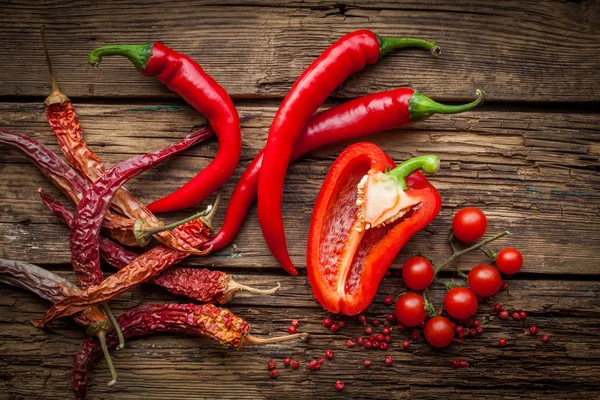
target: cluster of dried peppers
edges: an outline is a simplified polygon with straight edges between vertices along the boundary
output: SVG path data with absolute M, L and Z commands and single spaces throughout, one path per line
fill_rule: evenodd
M 273 294 L 279 289 L 259 290 L 236 283 L 229 274 L 203 269 L 172 267 L 190 255 L 205 255 L 228 244 L 239 230 L 253 199 L 258 195 L 259 220 L 266 241 L 274 256 L 291 275 L 298 274 L 288 255 L 280 209 L 287 163 L 318 147 L 407 125 L 435 114 L 466 112 L 483 102 L 483 92 L 471 103 L 455 106 L 442 105 L 411 89 L 405 88 L 369 95 L 313 115 L 323 102 L 348 76 L 375 62 L 393 49 L 419 47 L 440 55 L 441 51 L 435 42 L 409 38 L 383 38 L 365 29 L 343 36 L 312 63 L 298 79 L 275 116 L 265 149 L 252 161 L 232 194 L 222 229 L 211 239 L 211 219 L 219 203 L 185 220 L 166 226 L 151 213 L 189 208 L 217 190 L 233 173 L 241 152 L 240 118 L 228 94 L 195 61 L 159 43 L 103 46 L 91 51 L 88 61 L 96 67 L 103 56 L 120 55 L 127 57 L 143 75 L 154 76 L 208 118 L 210 125 L 157 152 L 133 157 L 106 170 L 98 156 L 86 144 L 72 103 L 58 88 L 44 39 L 44 47 L 53 90 L 45 102 L 47 119 L 71 168 L 37 140 L 0 129 L 0 143 L 14 147 L 29 158 L 77 206 L 74 214 L 40 188 L 41 201 L 70 228 L 72 264 L 82 289 L 41 268 L 16 261 L 0 260 L 0 281 L 34 291 L 55 304 L 35 326 L 44 327 L 58 317 L 73 316 L 81 325 L 90 326 L 100 340 L 86 339 L 78 351 L 73 364 L 73 387 L 78 398 L 84 398 L 87 366 L 103 350 L 108 359 L 108 348 L 127 338 L 157 331 L 181 332 L 211 337 L 234 349 L 258 341 L 247 334 L 248 324 L 228 311 L 211 306 L 165 304 L 138 308 L 115 319 L 105 303 L 145 281 L 162 286 L 172 293 L 207 303 L 228 302 L 239 289 L 258 294 Z M 346 150 L 331 169 L 317 201 L 310 232 L 307 264 L 310 280 L 318 300 L 330 311 L 356 314 L 371 301 L 379 281 L 395 255 L 412 234 L 426 225 L 439 212 L 439 195 L 418 170 L 434 173 L 440 163 L 435 156 L 417 157 L 394 167 L 395 163 L 376 146 L 361 144 Z M 122 184 L 174 154 L 210 137 L 215 132 L 219 140 L 220 150 L 212 163 L 177 191 L 144 207 Z M 161 244 L 139 255 L 103 236 L 101 231 L 125 246 L 147 246 L 153 236 Z M 103 280 L 99 256 L 120 270 Z

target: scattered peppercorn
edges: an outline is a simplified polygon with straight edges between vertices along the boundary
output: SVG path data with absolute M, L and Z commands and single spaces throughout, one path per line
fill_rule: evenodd
M 323 321 L 323 325 L 328 328 L 332 326 L 333 322 L 330 318 L 325 318 Z
M 461 325 L 458 325 L 457 327 L 456 325 L 455 332 L 459 334 L 463 333 L 464 329 L 465 328 Z
M 363 363 L 366 368 L 369 368 L 371 365 L 371 361 L 367 360 L 366 359 Z
M 355 342 L 351 340 L 348 340 L 347 343 L 347 347 L 350 348 L 354 347 L 355 346 Z
M 529 329 L 529 333 L 532 335 L 536 335 L 538 331 L 538 328 L 535 326 L 531 326 Z
M 505 320 L 508 319 L 509 315 L 508 311 L 504 310 L 506 311 L 502 311 L 499 313 L 499 317 L 501 320 Z
M 413 331 L 411 335 L 411 339 L 417 341 L 415 340 L 419 340 L 421 335 L 420 334 L 418 331 Z
M 328 359 L 332 359 L 334 356 L 334 352 L 331 350 L 327 350 L 325 354 Z
M 321 364 L 318 362 L 317 362 L 314 367 L 313 370 L 316 371 L 320 370 Z
M 390 322 L 394 322 L 396 321 L 396 317 L 395 314 L 391 313 L 387 313 L 389 314 L 386 314 L 386 320 Z
M 468 333 L 472 336 L 474 336 L 478 333 L 477 332 L 476 328 L 470 328 L 470 332 Z
M 463 338 L 459 338 L 457 341 L 458 344 L 464 344 L 464 340 Z
M 384 335 L 382 334 L 378 334 L 376 335 L 375 336 L 376 340 L 380 342 L 384 340 Z
M 276 368 L 276 363 L 272 361 L 267 363 L 268 370 L 272 370 Z
M 508 284 L 506 282 L 502 282 L 499 289 L 501 291 L 507 290 L 508 288 Z
M 382 330 L 382 334 L 385 335 L 389 335 L 390 333 L 390 329 L 386 327 L 387 328 L 383 328 Z
M 315 366 L 318 364 L 317 360 L 312 360 L 308 363 L 307 368 L 310 370 L 314 370 Z
M 286 367 L 290 366 L 291 362 L 291 358 L 290 357 L 286 357 L 283 362 L 285 367 Z
M 335 385 L 336 390 L 340 391 L 344 389 L 344 382 L 340 381 L 338 381 Z
M 288 332 L 291 334 L 295 334 L 296 332 L 296 327 L 292 325 L 293 326 L 288 327 Z
M 333 323 L 330 327 L 330 331 L 333 333 L 337 332 L 340 329 L 338 324 Z
M 545 343 L 549 341 L 550 336 L 548 334 L 544 334 L 541 338 L 541 341 Z
M 478 328 L 475 328 L 478 335 L 482 335 L 484 331 L 484 328 L 480 326 L 476 327 Z
M 465 368 L 469 367 L 469 363 L 466 361 L 460 361 L 459 364 L 460 367 Z
M 408 349 L 410 347 L 411 343 L 409 341 L 405 341 L 402 343 L 402 347 L 405 349 Z
M 389 296 L 384 299 L 384 303 L 385 305 L 389 305 L 393 304 L 393 297 Z
M 297 360 L 293 360 L 291 364 L 292 368 L 294 369 L 298 369 L 300 364 L 299 363 Z
M 502 347 L 506 346 L 507 342 L 505 339 L 500 339 L 498 343 L 500 347 Z
M 381 350 L 387 350 L 389 345 L 388 344 L 388 343 L 384 341 L 385 342 L 380 342 L 379 346 Z
M 357 340 L 358 345 L 360 346 L 364 345 L 364 339 L 361 337 L 360 336 Z
M 474 320 L 473 322 L 473 326 L 476 328 L 480 326 L 480 321 L 478 320 Z
M 387 356 L 385 360 L 386 367 L 387 366 L 391 366 L 393 362 L 392 358 L 391 356 Z
M 271 378 L 276 378 L 278 375 L 278 371 L 277 369 L 273 369 L 269 371 L 269 374 Z
M 345 321 L 339 321 L 338 324 L 339 328 L 343 328 L 345 325 Z
M 459 366 L 459 361 L 457 360 L 452 360 L 451 363 L 452 368 L 455 369 L 459 368 L 460 364 Z
M 366 333 L 364 334 L 371 335 L 372 333 L 372 328 L 370 327 L 366 327 L 364 331 Z
M 403 331 L 405 330 L 405 326 L 401 324 L 398 324 L 397 326 L 398 330 Z
M 373 319 L 375 320 L 372 320 L 371 324 L 376 327 L 378 327 L 380 325 L 380 321 L 377 319 Z
M 366 340 L 364 343 L 364 347 L 367 349 L 371 349 L 373 344 L 372 343 L 370 340 Z
M 390 343 L 391 341 L 391 335 L 386 335 L 384 336 L 384 340 L 386 343 Z
M 498 303 L 494 305 L 494 311 L 499 312 L 501 312 L 503 307 L 503 304 L 502 303 Z
M 421 321 L 423 322 L 419 323 L 418 327 L 422 329 L 425 327 L 425 321 Z
M 379 342 L 375 340 L 375 341 L 372 342 L 373 346 L 373 349 L 375 349 L 379 348 L 380 344 L 380 342 Z
M 519 315 L 521 320 L 525 320 L 527 316 L 526 312 L 522 311 L 518 313 L 520 314 Z
M 358 318 L 358 322 L 364 325 L 366 325 L 367 321 L 366 317 L 363 315 L 359 315 Z
M 521 319 L 520 314 L 517 312 L 513 312 L 512 315 L 513 320 L 518 321 L 522 320 Z
M 389 270 L 387 271 L 386 272 L 384 276 L 387 277 L 391 277 L 392 273 L 393 272 Z

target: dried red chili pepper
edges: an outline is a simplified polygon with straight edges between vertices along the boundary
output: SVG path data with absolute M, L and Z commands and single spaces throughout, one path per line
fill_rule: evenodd
M 358 143 L 345 149 L 332 165 L 323 184 L 315 204 L 308 237 L 307 268 L 310 283 L 316 299 L 330 312 L 356 315 L 363 311 L 373 299 L 380 281 L 398 252 L 414 233 L 423 228 L 437 215 L 441 207 L 441 197 L 437 191 L 418 170 L 431 174 L 435 173 L 440 165 L 437 156 L 419 156 L 406 161 L 394 168 L 394 162 L 377 146 L 370 143 Z
M 87 145 L 83 139 L 81 127 L 74 108 L 69 98 L 60 92 L 53 71 L 45 39 L 44 28 L 42 25 L 42 41 L 51 80 L 51 93 L 44 102 L 46 109 L 47 118 L 65 157 L 69 162 L 90 185 L 106 172 L 104 166 L 99 158 Z M 129 218 L 143 220 L 150 228 L 163 226 L 162 222 L 157 219 L 147 208 L 133 197 L 126 188 L 122 187 L 115 193 L 110 206 Z M 155 233 L 155 238 L 167 246 L 182 251 L 186 251 L 190 248 L 180 241 L 167 230 Z M 209 127 L 200 129 L 209 136 L 213 134 Z M 146 245 L 149 240 L 141 243 L 137 241 L 141 245 Z
M 36 140 L 23 135 L 0 129 L 0 144 L 4 144 L 12 147 L 27 157 L 49 180 L 72 200 L 75 204 L 79 203 L 87 189 L 87 183 L 70 167 L 53 152 L 41 143 Z M 135 221 L 113 213 L 108 212 L 105 217 L 102 227 L 110 233 L 111 237 L 126 245 L 135 246 L 137 242 L 133 234 L 133 228 Z
M 42 320 L 33 324 L 38 327 L 42 328 L 56 318 L 72 315 L 80 310 L 109 300 L 123 293 L 140 284 L 148 281 L 166 270 L 172 265 L 179 262 L 188 257 L 190 253 L 184 253 L 159 245 L 141 255 L 127 266 L 107 278 L 99 285 L 88 289 L 75 296 L 70 296 L 55 304 L 46 314 Z M 185 240 L 193 246 L 198 247 L 205 242 L 210 230 L 198 219 L 182 225 L 175 229 L 177 235 Z M 212 214 L 206 217 L 210 220 Z
M 298 339 L 306 340 L 310 334 L 302 333 L 266 339 L 256 338 L 248 333 L 250 328 L 249 324 L 226 309 L 208 305 L 182 304 L 169 304 L 138 307 L 118 317 L 118 322 L 121 326 L 126 338 L 146 335 L 157 332 L 173 332 L 199 336 L 208 337 L 217 341 L 224 346 L 240 350 L 244 345 L 263 345 Z M 99 343 L 91 339 L 87 339 L 82 342 L 75 355 L 73 362 L 72 386 L 77 399 L 84 399 L 86 394 L 87 374 L 90 363 L 100 355 Z M 114 346 L 116 342 L 114 335 L 109 335 L 107 339 L 109 347 Z
M 74 269 L 85 289 L 90 285 L 97 285 L 102 279 L 102 273 L 100 269 L 99 250 L 99 243 L 98 239 L 100 231 L 101 223 L 115 193 L 126 181 L 140 174 L 168 157 L 205 139 L 209 135 L 201 132 L 194 132 L 178 142 L 170 145 L 152 154 L 139 155 L 127 160 L 118 163 L 97 179 L 84 196 L 78 205 L 71 227 L 71 257 Z M 198 251 L 187 242 L 188 252 L 200 255 L 206 255 L 210 250 Z
M 210 271 L 205 269 L 174 267 L 153 278 L 151 282 L 160 286 L 177 295 L 181 295 L 197 301 L 208 303 L 217 302 L 223 304 L 229 302 L 238 291 L 243 290 L 260 295 L 268 295 L 276 293 L 280 287 L 279 283 L 275 288 L 264 290 L 258 289 L 241 284 L 233 280 L 233 276 L 219 271 Z M 99 238 L 101 254 L 109 263 L 119 269 L 123 268 L 136 259 L 138 254 L 125 249 L 101 235 Z M 70 226 L 73 217 L 72 213 L 55 199 L 39 188 L 39 191 L 42 201 L 56 216 Z
M 439 47 L 433 42 L 409 38 L 387 38 L 381 37 L 368 30 L 359 30 L 344 36 L 331 46 L 308 67 L 296 81 L 275 115 L 269 134 L 263 157 L 263 167 L 258 182 L 258 213 L 260 225 L 267 244 L 271 252 L 284 269 L 292 275 L 297 275 L 297 271 L 289 258 L 281 212 L 281 205 L 285 175 L 297 140 L 304 126 L 326 99 L 348 76 L 362 69 L 367 65 L 376 63 L 383 55 L 394 49 L 410 47 L 419 47 L 431 50 L 434 55 L 439 53 Z
M 478 99 L 465 105 L 446 105 L 435 102 L 422 94 L 409 88 L 400 88 L 370 95 L 355 99 L 316 114 L 309 120 L 302 131 L 292 154 L 293 160 L 315 149 L 330 144 L 374 134 L 390 129 L 402 127 L 414 122 L 423 120 L 437 113 L 447 114 L 467 111 L 481 104 L 484 98 L 484 91 L 477 90 Z M 254 159 L 243 174 L 230 197 L 224 222 L 220 230 L 204 246 L 212 246 L 214 252 L 230 243 L 239 231 L 252 202 L 256 198 L 259 173 L 262 166 L 263 149 Z
M 198 111 L 207 117 L 219 140 L 219 150 L 214 160 L 191 180 L 173 193 L 148 205 L 148 209 L 154 212 L 174 211 L 192 206 L 206 198 L 222 186 L 233 173 L 238 162 L 241 152 L 241 137 L 239 116 L 227 92 L 195 62 L 185 55 L 178 53 L 158 42 L 137 45 L 109 45 L 93 49 L 88 58 L 88 62 L 97 68 L 103 56 L 118 55 L 127 57 L 144 76 L 154 76 L 171 90 L 175 92 Z
M 44 299 L 48 300 L 55 303 L 68 296 L 79 293 L 80 289 L 65 279 L 38 266 L 21 261 L 13 260 L 0 259 L 0 282 L 24 289 L 36 294 Z M 103 311 L 97 307 L 93 307 L 83 310 L 81 313 L 74 315 L 74 320 L 81 325 L 88 327 L 86 334 L 97 336 L 99 341 L 98 344 L 103 351 L 111 372 L 113 380 L 116 383 L 117 376 L 106 343 L 106 334 L 113 326 Z

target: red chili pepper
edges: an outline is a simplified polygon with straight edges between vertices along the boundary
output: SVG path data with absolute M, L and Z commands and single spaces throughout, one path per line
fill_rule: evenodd
M 437 113 L 448 114 L 468 111 L 482 103 L 484 96 L 483 91 L 477 90 L 477 100 L 467 104 L 450 106 L 438 103 L 411 88 L 400 88 L 393 90 L 369 95 L 355 99 L 314 115 L 308 122 L 302 131 L 292 154 L 293 160 L 315 149 L 330 144 L 374 134 L 390 129 L 402 127 L 414 122 L 423 120 Z M 256 196 L 259 175 L 262 165 L 263 149 L 246 169 L 235 188 L 229 200 L 227 211 L 223 225 L 217 234 L 203 246 L 212 246 L 213 251 L 224 247 L 231 242 L 240 229 L 249 208 Z
M 187 102 L 206 117 L 219 140 L 219 150 L 214 160 L 186 184 L 171 194 L 148 205 L 148 209 L 153 212 L 175 211 L 192 206 L 206 198 L 224 184 L 234 171 L 241 153 L 241 137 L 239 116 L 227 92 L 195 62 L 185 55 L 178 53 L 158 42 L 138 45 L 110 45 L 97 48 L 92 51 L 88 58 L 89 63 L 97 67 L 103 56 L 118 55 L 127 57 L 144 76 L 156 76 L 159 81 L 178 94 Z
M 305 70 L 297 80 L 279 108 L 271 126 L 263 158 L 264 172 L 259 175 L 258 192 L 258 213 L 260 225 L 267 244 L 271 252 L 284 269 L 292 275 L 297 275 L 297 271 L 290 259 L 288 254 L 281 212 L 281 205 L 284 180 L 294 147 L 303 127 L 331 93 L 352 73 L 362 70 L 366 65 L 375 63 L 388 52 L 394 49 L 409 47 L 422 47 L 430 50 L 435 54 L 439 54 L 439 48 L 435 43 L 417 39 L 405 38 L 387 38 L 381 37 L 368 30 L 359 30 L 344 36 L 331 46 Z
M 306 333 L 264 339 L 256 338 L 249 333 L 250 326 L 246 321 L 236 316 L 228 310 L 210 305 L 180 304 L 164 304 L 139 307 L 129 311 L 117 319 L 126 338 L 151 334 L 155 332 L 175 332 L 198 336 L 208 337 L 217 341 L 225 347 L 239 349 L 246 345 L 263 345 L 299 339 L 305 340 L 310 336 Z M 83 400 L 86 394 L 87 374 L 90 363 L 101 354 L 99 342 L 87 339 L 82 342 L 75 355 L 73 363 L 72 387 L 78 400 Z M 114 334 L 107 336 L 108 347 L 112 347 L 117 343 Z
M 316 201 L 312 217 L 308 239 L 307 258 L 307 269 L 310 283 L 317 300 L 330 312 L 356 315 L 363 311 L 373 299 L 380 281 L 396 255 L 413 234 L 427 225 L 437 214 L 441 207 L 441 199 L 436 189 L 430 185 L 423 175 L 415 172 L 422 168 L 427 174 L 434 174 L 440 165 L 437 156 L 420 156 L 404 162 L 394 169 L 393 161 L 376 145 L 369 143 L 358 143 L 344 150 L 331 167 Z

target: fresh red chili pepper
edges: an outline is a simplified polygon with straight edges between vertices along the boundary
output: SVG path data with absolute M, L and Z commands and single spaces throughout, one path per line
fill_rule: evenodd
M 178 152 L 198 143 L 206 138 L 208 134 L 195 132 L 187 136 L 183 139 L 152 154 L 139 155 L 115 165 L 95 181 L 78 205 L 71 228 L 71 257 L 74 268 L 84 288 L 97 284 L 102 281 L 102 273 L 100 269 L 99 248 L 99 243 L 98 239 L 100 231 L 101 223 L 115 193 L 126 181 L 149 169 L 158 163 Z M 186 243 L 188 252 L 201 255 L 207 254 L 206 250 L 200 251 Z
M 446 105 L 435 102 L 422 94 L 409 88 L 401 88 L 393 90 L 377 93 L 358 98 L 316 114 L 310 119 L 302 131 L 292 154 L 292 161 L 311 151 L 326 145 L 378 133 L 386 130 L 405 126 L 412 122 L 423 120 L 437 113 L 448 114 L 468 111 L 482 103 L 484 96 L 484 92 L 478 89 L 476 101 L 462 105 Z M 257 193 L 258 178 L 262 165 L 264 149 L 254 159 L 243 174 L 230 197 L 223 226 L 204 246 L 212 246 L 213 251 L 224 247 L 231 242 L 240 229 L 246 215 Z
M 281 212 L 281 205 L 284 180 L 294 147 L 303 127 L 331 93 L 350 75 L 363 69 L 366 65 L 375 63 L 388 52 L 394 49 L 409 47 L 419 47 L 429 49 L 435 54 L 439 54 L 439 47 L 433 42 L 409 38 L 387 38 L 381 37 L 368 30 L 359 30 L 346 35 L 333 44 L 301 74 L 284 100 L 273 120 L 264 152 L 263 159 L 264 173 L 259 174 L 258 191 L 258 212 L 260 225 L 267 244 L 271 252 L 286 271 L 293 275 L 298 274 L 288 255 Z
M 222 304 L 229 302 L 239 290 L 244 290 L 259 295 L 270 295 L 276 293 L 280 287 L 279 283 L 275 288 L 263 290 L 251 287 L 239 283 L 234 280 L 232 275 L 217 271 L 210 271 L 206 269 L 174 267 L 153 278 L 151 282 L 160 286 L 177 295 L 181 295 L 200 302 L 208 303 L 217 302 Z M 139 255 L 122 247 L 100 234 L 99 238 L 101 255 L 109 263 L 120 270 L 136 259 Z M 74 215 L 50 195 L 39 189 L 39 193 L 43 202 L 57 217 L 70 226 Z
M 206 117 L 219 140 L 219 150 L 214 160 L 191 180 L 173 193 L 148 205 L 148 209 L 153 212 L 175 211 L 192 206 L 208 197 L 212 193 L 222 186 L 233 173 L 238 162 L 241 152 L 241 137 L 239 116 L 228 94 L 212 77 L 205 73 L 199 65 L 184 54 L 180 54 L 160 43 L 156 42 L 138 45 L 108 45 L 93 49 L 88 58 L 89 63 L 97 67 L 103 56 L 118 55 L 127 57 L 144 76 L 156 76 L 159 81 L 178 94 L 187 102 Z
M 50 323 L 53 319 L 71 315 L 92 305 L 100 304 L 128 291 L 132 288 L 153 278 L 166 270 L 172 265 L 185 259 L 190 254 L 171 249 L 163 245 L 159 245 L 141 255 L 123 269 L 105 279 L 102 283 L 83 291 L 77 295 L 67 297 L 54 305 L 46 314 L 41 321 L 34 323 L 34 325 L 41 328 Z M 179 226 L 175 230 L 177 235 L 185 240 L 193 247 L 198 247 L 205 242 L 210 231 L 200 218 Z M 212 215 L 207 216 L 209 220 Z
M 70 167 L 53 152 L 41 143 L 29 137 L 19 134 L 0 129 L 0 144 L 5 144 L 17 150 L 28 158 L 49 180 L 72 200 L 75 204 L 79 203 L 87 189 L 87 183 Z M 108 212 L 103 223 L 103 228 L 107 230 L 113 238 L 126 245 L 135 246 L 137 242 L 133 233 L 133 227 L 136 221 Z
M 246 321 L 236 316 L 228 310 L 210 305 L 180 304 L 165 304 L 145 306 L 131 310 L 118 318 L 118 322 L 121 327 L 126 338 L 151 334 L 155 332 L 174 332 L 207 337 L 214 339 L 224 346 L 240 350 L 244 345 L 262 345 L 298 339 L 306 340 L 308 336 L 307 332 L 297 334 L 265 339 L 256 338 L 249 333 L 250 326 Z M 73 363 L 72 387 L 78 400 L 84 399 L 86 394 L 87 374 L 90 363 L 101 354 L 99 343 L 93 340 L 86 339 L 82 342 L 75 355 Z M 113 346 L 117 343 L 114 335 L 108 335 L 107 340 L 109 346 Z
M 87 145 L 83 138 L 82 130 L 73 105 L 68 97 L 59 90 L 53 71 L 45 40 L 44 28 L 42 25 L 42 40 L 50 75 L 52 92 L 45 100 L 46 114 L 51 127 L 57 139 L 63 154 L 69 162 L 90 185 L 106 172 L 100 159 Z M 115 194 L 110 206 L 129 218 L 143 220 L 151 228 L 163 226 L 162 222 L 157 219 L 147 208 L 133 197 L 125 188 L 121 187 Z M 154 235 L 156 239 L 167 246 L 184 252 L 189 246 L 181 242 L 168 231 L 161 231 Z M 213 134 L 210 128 L 203 128 L 207 135 Z M 140 245 L 148 244 L 143 241 Z
M 374 297 L 379 283 L 392 261 L 403 246 L 414 233 L 423 228 L 436 216 L 442 206 L 439 194 L 421 173 L 414 173 L 421 169 L 428 174 L 436 173 L 440 160 L 435 156 L 421 156 L 405 161 L 395 168 L 393 163 L 378 146 L 368 143 L 359 143 L 349 147 L 341 153 L 330 169 L 317 198 L 312 217 L 308 239 L 307 268 L 310 283 L 317 300 L 330 312 L 356 315 L 365 309 Z
M 48 300 L 55 303 L 68 296 L 76 294 L 81 291 L 78 287 L 66 280 L 38 266 L 24 262 L 15 260 L 0 259 L 0 282 L 24 289 L 36 294 L 44 299 Z M 104 353 L 112 375 L 115 382 L 117 377 L 106 343 L 106 333 L 114 327 L 111 322 L 107 319 L 107 315 L 98 307 L 92 307 L 84 310 L 81 313 L 74 315 L 74 320 L 79 324 L 87 327 L 86 334 L 96 336 L 99 340 L 98 344 Z

